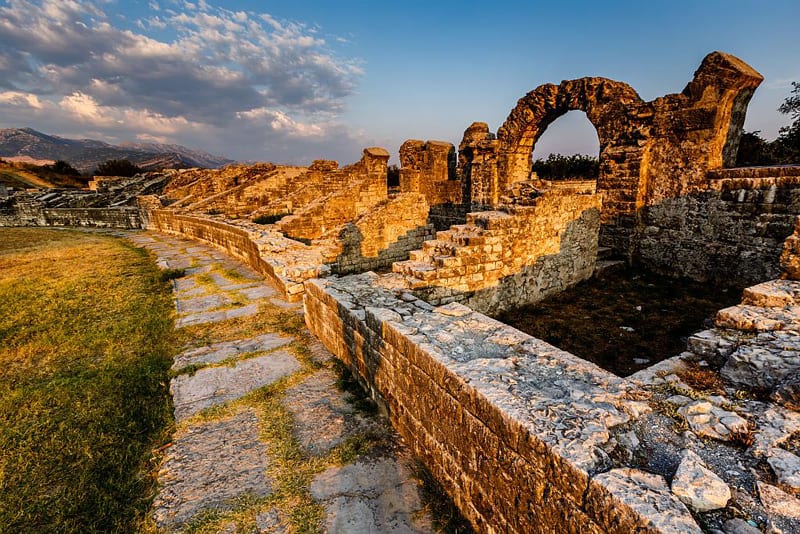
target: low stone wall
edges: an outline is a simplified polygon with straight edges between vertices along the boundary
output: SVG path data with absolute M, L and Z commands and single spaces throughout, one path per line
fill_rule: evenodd
M 780 273 L 779 262 L 784 240 L 792 233 L 796 215 L 800 212 L 800 167 L 729 169 L 710 173 L 709 190 L 663 200 L 658 204 L 642 209 L 634 240 L 633 260 L 647 268 L 667 275 L 688 277 L 695 280 L 742 286 L 777 277 Z
M 277 231 L 242 221 L 235 225 L 231 222 L 196 216 L 178 214 L 170 210 L 147 210 L 146 218 L 149 229 L 199 240 L 222 249 L 230 255 L 241 260 L 254 269 L 262 274 L 281 290 L 286 298 L 291 301 L 298 301 L 302 296 L 304 280 L 326 275 L 330 270 L 325 264 L 326 252 L 286 238 Z
M 437 233 L 437 239 L 424 242 L 422 250 L 412 252 L 409 261 L 395 263 L 393 270 L 407 278 L 409 287 L 425 301 L 437 304 L 460 302 L 484 313 L 492 314 L 522 305 L 534 303 L 588 278 L 593 274 L 596 259 L 600 216 L 600 196 L 593 194 L 580 194 L 573 191 L 560 189 L 547 191 L 528 206 L 508 206 L 505 211 L 478 212 L 467 214 L 467 224 L 454 226 L 451 230 Z
M 428 206 L 423 195 L 415 193 L 400 193 L 391 197 L 354 221 L 330 232 L 311 244 L 324 244 L 329 248 L 337 251 L 337 256 L 331 265 L 333 273 L 342 274 L 355 273 L 390 267 L 393 262 L 408 259 L 410 251 L 420 248 L 425 240 L 433 239 L 434 229 L 432 225 L 427 224 Z
M 66 227 L 111 228 L 122 229 L 142 229 L 142 222 L 139 209 L 130 207 L 108 208 L 43 208 L 40 204 L 33 205 L 27 204 L 22 206 L 13 206 L 6 209 L 0 209 L 0 226 L 43 226 Z
M 684 506 L 671 493 L 662 477 L 630 469 L 610 469 L 601 447 L 610 440 L 612 427 L 626 423 L 648 409 L 639 392 L 632 384 L 574 356 L 458 304 L 436 308 L 411 296 L 405 289 L 380 288 L 393 279 L 368 273 L 336 279 L 306 281 L 305 318 L 310 330 L 360 377 L 372 394 L 386 409 L 394 426 L 437 478 L 478 532 L 685 533 L 701 532 Z

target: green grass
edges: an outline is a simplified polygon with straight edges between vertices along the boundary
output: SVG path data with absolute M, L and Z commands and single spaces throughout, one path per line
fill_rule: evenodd
M 175 350 L 169 288 L 148 254 L 119 240 L 98 235 L 35 229 L 4 229 L 0 231 L 0 407 L 0 532 L 131 532 L 141 529 L 155 490 L 152 451 L 166 440 L 172 426 L 167 374 Z

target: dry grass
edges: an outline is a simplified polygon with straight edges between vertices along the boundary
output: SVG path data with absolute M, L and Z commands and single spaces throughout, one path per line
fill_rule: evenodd
M 137 530 L 149 507 L 154 489 L 150 452 L 166 438 L 172 420 L 166 375 L 174 353 L 170 293 L 153 261 L 142 251 L 113 238 L 74 232 L 32 229 L 2 229 L 0 237 L 0 369 L 0 530 L 11 532 L 128 532 Z

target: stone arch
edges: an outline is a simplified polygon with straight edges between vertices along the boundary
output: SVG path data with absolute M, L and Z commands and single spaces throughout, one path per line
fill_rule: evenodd
M 610 168 L 607 161 L 614 152 L 621 138 L 620 131 L 632 131 L 632 125 L 628 110 L 644 103 L 634 89 L 625 83 L 598 77 L 586 77 L 564 81 L 558 85 L 545 83 L 522 97 L 498 131 L 499 151 L 498 158 L 499 190 L 503 190 L 512 183 L 527 179 L 530 173 L 532 152 L 536 142 L 552 122 L 568 112 L 575 110 L 583 111 L 597 132 L 600 148 L 601 175 Z M 631 139 L 630 145 L 636 146 L 636 139 Z

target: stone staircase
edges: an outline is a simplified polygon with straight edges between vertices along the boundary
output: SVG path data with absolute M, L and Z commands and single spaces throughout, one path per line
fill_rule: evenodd
M 500 239 L 494 235 L 493 230 L 502 226 L 501 220 L 513 218 L 508 213 L 495 211 L 468 214 L 466 224 L 454 225 L 448 230 L 436 232 L 436 239 L 423 242 L 422 249 L 409 252 L 409 260 L 393 263 L 393 271 L 423 282 L 427 282 L 437 278 L 470 277 L 479 272 L 470 268 L 474 265 L 481 264 L 494 255 L 501 255 Z M 416 286 L 411 279 L 411 287 Z
M 597 258 L 595 266 L 594 276 L 599 277 L 624 269 L 626 262 L 615 255 L 613 250 L 609 247 L 599 246 L 597 250 Z

